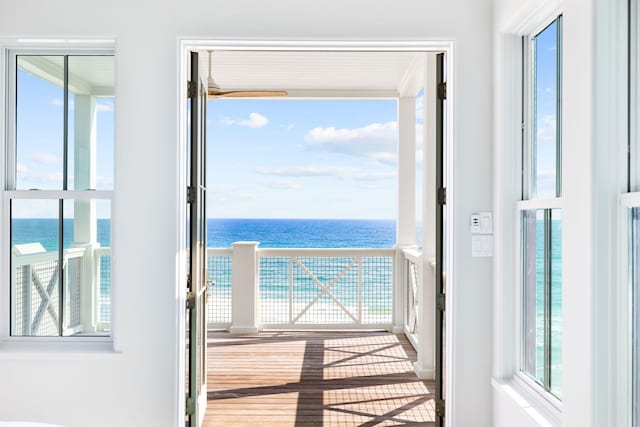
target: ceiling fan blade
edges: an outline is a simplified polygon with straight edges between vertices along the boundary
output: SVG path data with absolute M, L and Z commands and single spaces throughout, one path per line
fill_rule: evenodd
M 209 90 L 208 93 L 209 97 L 214 98 L 219 98 L 226 97 L 233 98 L 256 97 L 283 97 L 289 94 L 285 91 L 279 91 L 275 90 L 271 91 L 263 91 L 241 90 L 232 91 L 214 90 Z

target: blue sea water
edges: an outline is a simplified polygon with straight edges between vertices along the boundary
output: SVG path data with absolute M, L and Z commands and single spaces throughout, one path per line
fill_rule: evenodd
M 395 245 L 395 220 L 349 220 L 327 219 L 209 219 L 207 223 L 208 231 L 207 247 L 228 248 L 235 241 L 260 241 L 260 247 L 271 248 L 389 248 Z M 21 218 L 12 220 L 12 244 L 39 242 L 48 250 L 57 250 L 59 234 L 59 219 L 27 219 Z M 109 247 L 111 243 L 111 225 L 109 219 L 97 219 L 97 239 L 102 247 Z M 69 247 L 73 240 L 73 219 L 64 219 L 63 224 L 64 248 Z
M 234 241 L 260 241 L 260 247 L 269 248 L 389 248 L 395 245 L 395 220 L 350 220 L 328 219 L 208 219 L 208 247 L 230 247 Z

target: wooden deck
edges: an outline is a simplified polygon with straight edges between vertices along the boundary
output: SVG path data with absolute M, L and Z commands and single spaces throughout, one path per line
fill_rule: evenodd
M 404 336 L 380 332 L 263 332 L 256 335 L 232 336 L 224 332 L 209 332 L 208 403 L 204 426 L 378 426 L 402 425 L 431 426 L 434 419 L 433 382 L 418 380 L 413 372 L 415 352 Z

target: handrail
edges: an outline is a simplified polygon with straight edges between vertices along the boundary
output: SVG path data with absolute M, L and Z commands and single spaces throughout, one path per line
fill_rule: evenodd
M 58 251 L 49 251 L 40 253 L 20 255 L 16 254 L 12 255 L 13 259 L 13 266 L 16 267 L 49 262 L 58 260 Z M 63 255 L 64 259 L 68 259 L 79 258 L 83 256 L 86 249 L 81 247 L 77 247 L 63 250 Z
M 376 256 L 393 256 L 396 251 L 392 248 L 267 248 L 263 249 L 257 248 L 258 257 L 288 257 L 292 256 L 297 257 L 348 257 L 361 256 L 365 257 Z
M 422 253 L 417 250 L 418 249 L 410 248 L 403 248 L 402 251 L 403 254 L 406 259 L 415 263 L 419 263 L 422 256 Z

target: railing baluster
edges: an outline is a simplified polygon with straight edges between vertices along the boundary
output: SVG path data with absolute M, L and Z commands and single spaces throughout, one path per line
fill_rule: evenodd
M 294 300 L 294 257 L 290 255 L 289 260 L 289 324 L 294 324 L 294 314 L 293 310 L 294 304 L 293 298 Z
M 357 311 L 358 309 L 358 319 L 357 323 L 362 325 L 362 310 L 363 306 L 362 302 L 363 292 L 363 257 L 357 257 L 358 263 L 358 277 L 357 281 L 358 285 L 358 300 L 357 302 L 358 306 Z

